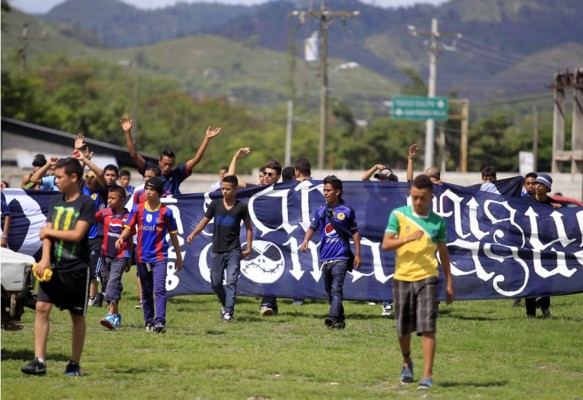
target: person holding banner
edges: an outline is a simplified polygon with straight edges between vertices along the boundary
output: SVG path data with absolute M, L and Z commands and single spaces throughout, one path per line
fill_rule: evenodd
M 541 173 L 536 176 L 534 187 L 534 193 L 526 198 L 530 201 L 534 201 L 540 203 L 545 204 L 554 208 L 561 208 L 561 204 L 554 201 L 548 194 L 551 191 L 553 179 L 547 174 Z M 544 296 L 537 298 L 526 298 L 525 301 L 526 314 L 528 318 L 536 318 L 536 309 L 540 308 L 544 318 L 547 319 L 551 318 L 550 305 L 550 296 Z
M 323 192 L 326 202 L 326 206 L 320 206 L 316 211 L 301 246 L 301 252 L 308 251 L 309 242 L 316 230 L 320 230 L 321 234 L 320 251 L 321 268 L 323 273 L 325 288 L 329 298 L 330 306 L 328 315 L 325 319 L 325 325 L 332 329 L 344 329 L 346 324 L 343 303 L 343 286 L 346 274 L 354 268 L 359 269 L 361 265 L 360 240 L 355 212 L 351 207 L 345 204 L 342 198 L 343 182 L 335 176 L 331 175 L 323 179 Z M 350 247 L 350 236 L 354 240 L 355 252 L 353 255 Z
M 439 257 L 446 282 L 446 304 L 452 304 L 454 296 L 454 290 L 447 247 L 446 223 L 444 219 L 430 209 L 433 196 L 433 184 L 429 176 L 419 175 L 414 179 L 410 192 L 412 205 L 398 207 L 391 212 L 381 247 L 386 251 L 396 250 L 395 271 L 393 282 L 393 298 L 395 306 L 395 316 L 398 338 L 403 357 L 403 364 L 401 374 L 401 384 L 411 384 L 414 379 L 410 345 L 411 345 L 411 333 L 415 331 L 422 337 L 422 345 L 424 357 L 424 371 L 418 389 L 429 389 L 432 385 L 432 371 L 436 345 L 436 323 L 438 312 L 438 285 L 439 281 L 438 262 L 435 251 L 439 251 Z
M 236 194 L 238 186 L 238 178 L 234 175 L 229 175 L 224 177 L 221 184 L 222 198 L 216 199 L 211 202 L 203 218 L 187 238 L 187 243 L 191 244 L 197 234 L 203 231 L 207 224 L 214 218 L 211 270 L 211 285 L 221 303 L 221 319 L 227 323 L 233 320 L 238 278 L 240 269 L 240 260 L 246 257 L 251 253 L 253 236 L 251 221 L 247 205 L 236 199 Z M 240 240 L 240 227 L 242 220 L 246 228 L 246 249 L 242 251 Z M 227 291 L 223 286 L 223 278 L 226 274 Z

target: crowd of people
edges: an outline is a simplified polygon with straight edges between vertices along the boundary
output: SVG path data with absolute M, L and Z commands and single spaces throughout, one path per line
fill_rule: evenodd
M 53 306 L 70 312 L 72 320 L 72 354 L 65 370 L 66 375 L 81 375 L 80 360 L 86 332 L 85 314 L 88 306 L 101 307 L 104 300 L 109 310 L 99 324 L 111 330 L 120 329 L 122 319 L 118 307 L 123 292 L 122 275 L 137 265 L 138 289 L 146 332 L 166 333 L 166 283 L 168 252 L 167 233 L 176 255 L 175 267 L 178 272 L 183 266 L 175 219 L 171 210 L 159 200 L 163 197 L 180 193 L 180 184 L 192 174 L 193 169 L 201 160 L 211 140 L 221 133 L 221 128 L 207 128 L 200 146 L 193 157 L 177 166 L 174 153 L 170 150 L 162 151 L 157 165 L 153 165 L 139 154 L 132 137 L 133 121 L 125 114 L 120 121 L 129 152 L 144 180 L 144 184 L 137 187 L 130 186 L 131 173 L 114 165 L 98 166 L 92 160 L 92 153 L 81 134 L 74 137 L 73 156 L 61 159 L 37 154 L 32 164 L 33 170 L 22 178 L 21 186 L 26 189 L 59 191 L 50 202 L 46 226 L 41 229 L 42 257 L 33 270 L 39 281 L 35 320 L 35 359 L 21 369 L 23 373 L 34 375 L 46 375 L 46 353 L 50 314 Z M 391 210 L 382 242 L 382 250 L 396 252 L 395 272 L 392 284 L 393 302 L 382 302 L 382 316 L 395 316 L 399 344 L 403 357 L 401 383 L 408 384 L 414 382 L 414 366 L 411 356 L 411 334 L 415 332 L 422 337 L 424 367 L 418 388 L 425 389 L 432 387 L 432 370 L 436 344 L 439 265 L 446 282 L 446 304 L 454 300 L 454 288 L 446 242 L 446 225 L 443 218 L 431 210 L 434 185 L 442 184 L 440 172 L 435 166 L 414 178 L 413 173 L 414 162 L 419 146 L 413 143 L 408 149 L 407 180 L 410 184 L 411 205 Z M 221 303 L 220 319 L 228 323 L 234 320 L 240 261 L 252 252 L 253 229 L 247 205 L 236 198 L 237 190 L 245 187 L 274 185 L 280 181 L 304 181 L 313 179 L 310 162 L 304 158 L 297 159 L 294 165 L 285 167 L 272 158 L 259 168 L 258 182 L 245 182 L 237 177 L 237 162 L 251 153 L 251 147 L 242 147 L 235 152 L 229 166 L 220 168 L 218 181 L 210 188 L 221 192 L 223 196 L 212 201 L 203 217 L 185 241 L 191 243 L 214 218 L 210 274 L 212 288 Z M 347 272 L 361 267 L 360 236 L 354 209 L 343 201 L 343 181 L 331 175 L 322 179 L 324 204 L 316 209 L 300 247 L 301 252 L 308 252 L 314 234 L 320 233 L 319 247 L 320 265 L 330 308 L 323 322 L 331 329 L 344 329 L 346 325 L 343 301 L 343 285 Z M 523 195 L 525 199 L 559 207 L 549 196 L 553 179 L 547 174 L 530 173 L 525 176 Z M 391 182 L 399 180 L 387 164 L 376 163 L 362 175 L 362 181 Z M 527 317 L 535 317 L 537 308 L 541 309 L 544 317 L 550 317 L 550 298 L 525 299 Z M 262 296 L 258 313 L 264 317 L 278 314 L 278 305 L 276 296 Z M 482 190 L 497 194 L 495 168 L 487 167 L 482 170 Z M 2 194 L 2 246 L 7 247 L 10 222 L 9 209 Z M 246 233 L 245 247 L 240 244 L 241 223 Z M 294 299 L 293 305 L 301 305 L 305 299 Z M 52 277 L 45 280 L 47 268 L 52 271 Z

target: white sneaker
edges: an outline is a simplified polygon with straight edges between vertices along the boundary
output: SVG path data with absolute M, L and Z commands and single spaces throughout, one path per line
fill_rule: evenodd
M 231 322 L 233 318 L 233 317 L 230 313 L 226 313 L 222 316 L 222 320 L 226 322 Z
M 393 307 L 392 305 L 382 306 L 382 312 L 381 316 L 387 317 L 391 317 L 393 314 Z

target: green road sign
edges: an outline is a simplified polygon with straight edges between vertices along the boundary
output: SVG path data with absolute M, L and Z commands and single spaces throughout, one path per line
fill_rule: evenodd
M 426 97 L 404 96 L 394 96 L 392 102 L 392 106 L 391 117 L 395 119 L 416 120 L 425 120 L 429 119 L 438 120 L 448 120 L 448 101 L 446 97 L 436 97 L 432 98 Z

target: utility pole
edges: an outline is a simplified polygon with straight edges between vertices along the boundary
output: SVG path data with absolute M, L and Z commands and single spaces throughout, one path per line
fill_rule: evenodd
M 429 68 L 428 91 L 428 97 L 435 97 L 436 93 L 436 73 L 437 57 L 440 51 L 444 50 L 451 51 L 455 51 L 455 42 L 462 36 L 460 33 L 446 32 L 438 32 L 438 20 L 433 17 L 430 32 L 419 31 L 413 26 L 408 26 L 410 34 L 414 36 L 425 36 L 430 38 L 427 44 L 429 52 Z M 425 151 L 425 169 L 432 167 L 434 163 L 434 139 L 435 121 L 429 118 L 426 122 Z M 442 38 L 454 38 L 454 43 L 449 46 L 443 45 L 438 40 Z
M 532 148 L 533 158 L 533 171 L 538 171 L 538 150 L 539 130 L 538 124 L 539 122 L 539 118 L 537 106 L 533 106 L 533 144 Z
M 293 126 L 293 100 L 288 100 L 287 105 L 287 118 L 286 131 L 285 148 L 284 165 L 288 166 L 291 165 L 291 145 Z
M 23 73 L 26 71 L 27 54 L 27 50 L 28 46 L 32 40 L 44 40 L 47 33 L 43 31 L 40 36 L 33 36 L 29 35 L 29 30 L 28 25 L 29 24 L 25 23 L 21 34 L 20 39 L 22 43 L 18 51 L 18 55 L 20 68 L 20 72 Z
M 464 173 L 467 172 L 468 139 L 469 115 L 469 99 L 453 99 L 448 102 L 451 104 L 460 105 L 460 114 L 449 114 L 448 119 L 451 120 L 460 120 L 461 122 L 460 151 L 460 158 L 459 162 L 460 172 Z
M 320 130 L 318 160 L 318 169 L 324 169 L 325 153 L 326 140 L 328 129 L 328 122 L 329 118 L 328 111 L 329 106 L 328 91 L 328 29 L 329 25 L 335 17 L 341 18 L 344 24 L 348 18 L 358 16 L 360 11 L 329 11 L 326 7 L 325 0 L 320 0 L 320 11 L 293 11 L 287 16 L 297 16 L 301 24 L 305 22 L 305 17 L 314 17 L 320 20 L 320 34 L 321 38 L 320 47 L 320 73 L 321 77 L 320 108 Z

